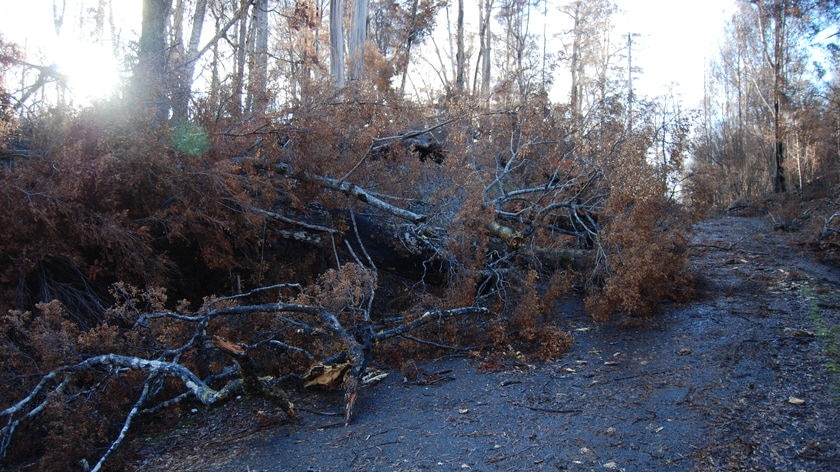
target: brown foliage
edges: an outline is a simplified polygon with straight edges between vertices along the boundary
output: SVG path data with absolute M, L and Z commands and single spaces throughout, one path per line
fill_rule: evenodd
M 600 255 L 596 275 L 604 282 L 592 286 L 586 300 L 587 309 L 598 319 L 606 319 L 618 312 L 633 316 L 646 316 L 654 313 L 663 300 L 685 301 L 690 296 L 691 278 L 687 270 L 687 225 L 690 220 L 683 215 L 680 209 L 666 199 L 666 190 L 649 165 L 640 159 L 624 159 L 615 163 L 608 176 L 610 194 L 606 201 L 604 230 L 600 237 L 603 251 Z
M 276 375 L 302 372 L 312 359 L 335 355 L 346 347 L 323 320 L 306 313 L 257 313 L 209 318 L 203 326 L 183 319 L 238 305 L 238 296 L 215 298 L 212 293 L 233 293 L 279 280 L 300 283 L 249 295 L 261 302 L 289 301 L 327 309 L 354 336 L 406 322 L 429 310 L 468 306 L 492 307 L 495 316 L 473 315 L 430 323 L 407 336 L 384 343 L 395 363 L 408 363 L 412 356 L 457 346 L 544 360 L 560 357 L 572 345 L 571 337 L 560 328 L 555 303 L 585 281 L 589 289 L 587 305 L 601 320 L 616 312 L 649 315 L 664 298 L 681 299 L 685 280 L 685 224 L 657 174 L 627 145 L 616 122 L 573 143 L 562 110 L 540 99 L 494 113 L 463 102 L 436 109 L 396 100 L 381 80 L 342 92 L 314 94 L 278 119 L 243 125 L 199 111 L 210 146 L 203 154 L 178 151 L 170 128 L 149 131 L 113 109 L 88 110 L 75 117 L 57 116 L 44 120 L 43 156 L 4 171 L 0 191 L 0 245 L 4 248 L 1 281 L 5 333 L 0 352 L 8 362 L 2 378 L 2 408 L 32 388 L 32 379 L 55 367 L 104 352 L 176 360 L 203 378 L 222 372 L 229 359 L 199 341 L 206 335 L 220 336 L 243 347 L 260 370 Z M 56 398 L 47 422 L 56 430 L 44 440 L 53 453 L 42 460 L 54 463 L 62 453 L 77 461 L 81 453 L 63 450 L 52 444 L 70 432 L 52 423 L 84 423 L 83 414 L 102 419 L 95 430 L 83 431 L 99 447 L 111 439 L 143 376 L 114 374 L 100 389 L 83 376 L 74 376 L 64 392 L 76 402 Z M 353 211 L 393 234 L 414 233 L 447 273 L 436 283 L 373 267 L 356 239 L 357 224 Z M 428 218 L 411 224 L 319 183 L 317 175 L 354 183 L 394 206 L 415 209 Z M 253 208 L 267 210 L 290 220 L 332 228 L 320 245 L 298 242 L 283 232 L 301 228 L 283 219 L 270 219 Z M 426 159 L 402 138 L 405 132 L 433 127 L 440 158 Z M 594 252 L 595 267 L 564 267 L 543 255 L 568 251 Z M 164 381 L 152 397 L 157 403 L 177 394 L 178 385 Z M 513 246 L 488 228 L 501 228 L 520 235 Z M 18 445 L 17 458 L 44 452 Z M 273 340 L 301 350 L 272 347 Z M 27 433 L 45 439 L 34 424 Z

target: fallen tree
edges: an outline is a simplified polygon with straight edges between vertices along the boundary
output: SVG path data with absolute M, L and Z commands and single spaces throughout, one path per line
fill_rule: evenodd
M 112 456 L 137 418 L 191 403 L 220 404 L 239 394 L 267 398 L 292 418 L 299 415 L 291 400 L 304 385 L 344 389 L 344 423 L 351 421 L 366 369 L 379 352 L 394 349 L 404 359 L 422 349 L 464 349 L 490 356 L 506 349 L 543 359 L 559 357 L 572 341 L 555 323 L 557 298 L 583 294 L 600 304 L 592 312 L 649 313 L 680 276 L 679 228 L 665 203 L 664 190 L 638 150 L 628 148 L 620 134 L 607 143 L 571 143 L 562 125 L 533 110 L 461 114 L 439 118 L 425 126 L 409 128 L 405 113 L 367 102 L 336 105 L 330 100 L 285 121 L 221 134 L 211 154 L 185 157 L 140 135 L 137 145 L 80 138 L 61 147 L 64 153 L 3 174 L 0 240 L 11 263 L 0 272 L 7 300 L 24 300 L 3 316 L 3 409 L 2 450 L 9 462 L 55 450 L 53 458 L 42 458 L 41 468 L 92 456 L 94 449 L 60 450 L 68 435 L 88 438 L 108 452 L 98 455 L 97 468 Z M 124 154 L 85 154 L 88 149 L 119 149 Z M 102 411 L 102 424 L 120 424 L 119 429 L 90 426 Z M 266 280 L 286 280 L 294 283 L 265 286 Z M 22 445 L 51 444 L 38 452 Z M 211 293 L 236 293 L 225 298 Z

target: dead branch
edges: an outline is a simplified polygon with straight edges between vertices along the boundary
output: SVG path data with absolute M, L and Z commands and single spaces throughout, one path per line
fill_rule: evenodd
M 472 306 L 459 308 L 442 310 L 434 310 L 426 311 L 417 318 L 404 324 L 385 330 L 380 331 L 374 334 L 372 340 L 375 341 L 381 341 L 392 337 L 401 335 L 418 327 L 434 320 L 443 321 L 450 318 L 472 314 L 478 314 L 487 315 L 492 314 L 490 310 L 483 307 Z
M 239 367 L 243 386 L 246 394 L 265 398 L 281 408 L 292 418 L 297 417 L 294 404 L 290 401 L 285 391 L 273 377 L 259 377 L 256 364 L 248 353 L 248 347 L 228 341 L 218 336 L 214 336 L 212 341 L 215 346 L 224 353 L 230 356 Z
M 376 208 L 403 219 L 416 223 L 424 222 L 428 216 L 415 213 L 390 204 L 379 198 L 362 188 L 349 182 L 323 176 L 317 176 L 314 178 L 330 189 L 342 192 L 355 198 Z
M 103 466 L 107 459 L 119 446 L 124 440 L 134 418 L 138 413 L 143 404 L 147 401 L 150 391 L 150 386 L 157 377 L 157 374 L 151 374 L 144 383 L 140 396 L 130 410 L 125 419 L 122 427 L 118 436 L 113 442 L 91 470 L 91 472 L 98 472 Z
M 518 249 L 521 245 L 523 241 L 523 237 L 522 233 L 506 226 L 501 225 L 494 221 L 495 222 L 488 222 L 485 226 L 490 232 L 501 239 L 506 244 L 509 249 L 514 250 Z
M 490 314 L 488 309 L 475 306 L 444 310 L 427 311 L 414 319 L 390 328 L 374 331 L 370 313 L 373 291 L 360 302 L 360 306 L 345 308 L 364 313 L 352 326 L 344 326 L 337 314 L 322 306 L 282 302 L 227 306 L 213 306 L 222 303 L 231 303 L 276 289 L 282 297 L 283 291 L 304 292 L 298 284 L 276 284 L 208 302 L 200 309 L 190 314 L 165 311 L 141 314 L 134 325 L 138 329 L 148 329 L 151 320 L 166 319 L 195 325 L 192 336 L 181 347 L 164 350 L 156 360 L 111 353 L 93 356 L 74 364 L 59 367 L 45 374 L 24 398 L 0 412 L 0 418 L 7 417 L 7 425 L 0 430 L 0 457 L 4 456 L 18 425 L 24 420 L 34 418 L 45 409 L 49 399 L 61 394 L 70 382 L 80 378 L 76 374 L 103 368 L 116 375 L 126 370 L 140 370 L 148 373 L 137 400 L 127 413 L 117 436 L 92 469 L 98 471 L 124 440 L 137 414 L 156 412 L 177 402 L 192 398 L 206 405 L 219 404 L 243 392 L 268 399 L 280 407 L 292 418 L 297 418 L 296 408 L 281 385 L 282 379 L 260 376 L 257 365 L 250 356 L 251 350 L 263 345 L 274 345 L 303 354 L 312 362 L 316 357 L 307 350 L 273 338 L 245 346 L 216 336 L 211 338 L 213 346 L 230 357 L 238 367 L 239 378 L 229 380 L 217 391 L 207 382 L 230 378 L 231 371 L 203 380 L 178 361 L 190 347 L 202 346 L 211 320 L 226 316 L 241 316 L 260 313 L 271 314 L 296 333 L 313 336 L 332 335 L 343 344 L 346 368 L 340 372 L 340 382 L 345 392 L 344 425 L 352 421 L 358 390 L 365 382 L 364 377 L 374 342 L 397 336 L 406 336 L 408 332 L 429 322 L 471 314 Z M 185 391 L 173 398 L 147 409 L 142 409 L 156 391 L 155 385 L 163 376 L 179 380 Z M 283 313 L 305 315 L 294 320 Z
M 38 383 L 25 398 L 0 412 L 0 417 L 9 417 L 7 425 L 0 430 L 0 457 L 4 457 L 15 429 L 21 419 L 33 417 L 43 410 L 47 399 L 32 408 L 28 408 L 36 399 L 51 393 L 61 393 L 68 381 L 66 377 L 74 373 L 105 367 L 112 370 L 117 369 L 143 370 L 149 372 L 150 376 L 165 375 L 179 379 L 195 399 L 206 405 L 218 403 L 231 397 L 235 392 L 231 384 L 218 391 L 211 388 L 183 365 L 172 362 L 112 354 L 105 354 L 86 359 L 76 364 L 60 367 L 44 375 Z M 140 406 L 137 403 L 126 420 L 128 425 Z M 65 377 L 59 384 L 47 392 L 49 385 L 60 377 Z M 21 418 L 15 418 L 15 414 L 22 414 Z
M 252 206 L 248 208 L 255 212 L 289 224 L 295 225 L 305 229 L 318 232 L 322 232 L 330 234 L 341 234 L 341 232 L 333 228 L 308 223 L 290 218 L 275 212 L 269 211 Z M 313 236 L 309 236 L 310 238 L 314 238 Z

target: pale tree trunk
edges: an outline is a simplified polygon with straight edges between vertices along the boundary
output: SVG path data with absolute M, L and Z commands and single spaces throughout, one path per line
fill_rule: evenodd
M 752 2 L 756 6 L 764 58 L 773 74 L 773 83 L 771 91 L 774 145 L 773 144 L 774 157 L 772 165 L 773 169 L 773 188 L 776 193 L 786 192 L 787 188 L 784 169 L 785 150 L 782 108 L 783 88 L 786 82 L 785 70 L 786 26 L 786 17 L 789 4 L 788 0 L 773 0 L 771 1 L 756 1 Z M 766 21 L 772 21 L 772 46 L 768 44 Z M 772 51 L 767 49 L 772 47 Z
M 577 1 L 574 5 L 573 16 L 573 31 L 572 48 L 570 69 L 571 75 L 570 105 L 577 128 L 577 123 L 581 114 L 580 91 L 580 76 L 581 62 L 580 58 L 581 38 L 582 33 L 581 28 L 581 3 Z
M 465 66 L 464 35 L 464 4 L 463 0 L 458 0 L 458 8 L 456 30 L 456 55 L 455 88 L 459 95 L 464 91 L 465 81 L 465 76 L 464 72 Z
M 58 0 L 53 0 L 53 6 L 52 4 L 53 14 L 53 24 L 56 36 L 60 36 L 64 21 L 64 18 L 66 10 L 66 0 L 56 1 Z
M 247 46 L 247 14 L 244 14 L 239 21 L 239 26 L 236 43 L 235 68 L 232 84 L 231 99 L 231 108 L 230 112 L 232 116 L 237 117 L 241 116 L 243 109 L 242 99 L 244 84 L 245 69 Z M 243 0 L 243 7 L 247 8 L 250 3 L 248 0 Z
M 186 60 L 186 52 L 183 39 L 184 21 L 185 0 L 176 0 L 172 8 L 169 30 L 169 40 L 168 61 L 170 72 L 170 90 L 171 94 L 170 101 L 173 119 L 178 120 L 186 119 L 186 113 L 183 115 L 180 114 L 181 89 L 183 84 L 183 67 Z
M 177 0 L 172 9 L 171 15 L 172 19 L 170 23 L 170 38 L 171 49 L 176 50 L 183 54 L 184 48 L 182 40 L 183 36 L 183 25 L 185 4 L 185 0 Z
M 192 88 L 192 83 L 196 62 L 198 58 L 198 47 L 206 12 L 207 0 L 197 0 L 192 18 L 192 25 L 190 37 L 184 57 L 184 61 L 179 68 L 177 88 L 173 100 L 173 117 L 177 120 L 185 120 L 188 116 L 189 104 Z
M 479 91 L 484 98 L 489 98 L 490 92 L 491 64 L 491 47 L 492 43 L 491 20 L 491 16 L 493 0 L 485 0 L 480 4 L 479 33 L 480 48 L 473 85 L 474 91 Z M 482 80 L 478 81 L 479 75 Z
M 97 40 L 102 40 L 104 34 L 105 28 L 106 10 L 108 5 L 107 5 L 105 0 L 99 0 L 96 8 L 94 17 L 95 21 L 95 34 Z
M 268 0 L 257 0 L 254 5 L 253 12 L 253 22 L 251 26 L 253 33 L 253 46 L 249 66 L 248 107 L 250 113 L 254 115 L 261 115 L 265 113 L 268 105 L 267 85 L 268 79 Z
M 219 66 L 220 58 L 218 42 L 212 43 L 212 50 L 211 73 L 210 88 L 208 92 L 210 102 L 214 107 L 219 105 L 221 101 L 220 95 L 221 91 L 221 80 L 219 70 Z M 221 17 L 215 17 L 215 28 L 218 32 L 221 22 Z
M 364 55 L 367 32 L 368 0 L 355 0 L 354 11 L 351 30 L 349 48 L 351 59 L 350 80 L 358 80 L 362 78 L 364 67 Z
M 410 56 L 415 34 L 417 12 L 419 0 L 413 0 L 409 24 L 409 30 L 407 36 L 403 62 L 402 67 L 401 79 L 399 93 L 400 98 L 404 96 L 405 84 L 410 61 Z
M 168 104 L 166 98 L 165 82 L 166 66 L 166 21 L 169 14 L 171 4 L 170 0 L 144 0 L 141 36 L 139 42 L 138 62 L 133 77 L 133 93 L 139 107 L 140 115 L 148 117 L 155 123 L 163 122 L 168 116 Z
M 333 81 L 333 85 L 335 89 L 343 89 L 345 86 L 345 63 L 344 50 L 345 46 L 343 25 L 344 7 L 344 0 L 330 0 L 330 70 Z

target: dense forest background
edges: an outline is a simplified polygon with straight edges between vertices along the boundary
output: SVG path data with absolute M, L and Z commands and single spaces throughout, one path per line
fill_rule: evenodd
M 631 37 L 611 27 L 618 6 L 608 0 L 559 2 L 437 1 L 143 0 L 140 36 L 129 39 L 117 26 L 116 1 L 85 2 L 72 19 L 66 2 L 53 1 L 56 30 L 73 21 L 89 39 L 107 43 L 130 73 L 112 97 L 89 104 L 76 104 L 63 72 L 24 55 L 22 46 L 0 39 L 0 299 L 2 368 L 0 454 L 5 465 L 64 469 L 68 463 L 119 469 L 121 445 L 135 424 L 167 416 L 190 401 L 217 404 L 243 392 L 270 398 L 295 417 L 285 392 L 297 382 L 344 390 L 348 422 L 372 356 L 399 364 L 428 352 L 461 348 L 485 357 L 513 355 L 544 359 L 561 356 L 573 340 L 555 323 L 557 301 L 579 295 L 596 319 L 651 316 L 663 302 L 690 300 L 695 283 L 686 261 L 690 224 L 710 211 L 750 208 L 771 211 L 781 229 L 804 226 L 811 247 L 835 262 L 840 236 L 840 48 L 840 5 L 835 0 L 738 0 L 719 56 L 710 63 L 703 106 L 690 110 L 667 94 L 649 98 L 635 93 Z M 551 41 L 531 26 L 531 19 L 551 14 L 569 27 Z

